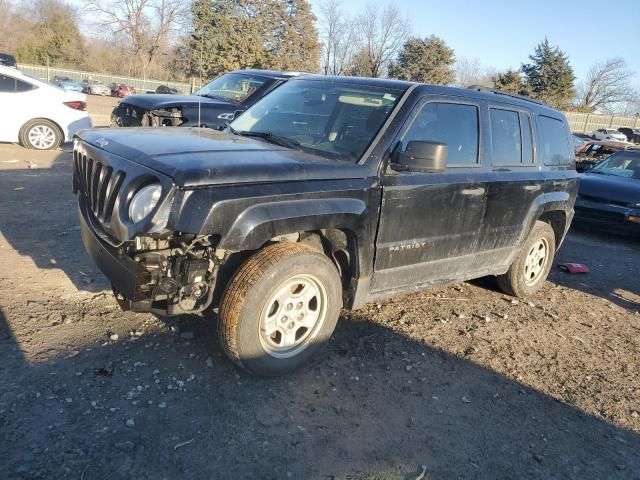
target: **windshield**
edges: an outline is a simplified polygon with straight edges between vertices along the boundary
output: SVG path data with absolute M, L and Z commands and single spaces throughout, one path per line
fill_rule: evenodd
M 357 162 L 395 106 L 404 91 L 395 89 L 328 81 L 308 80 L 294 80 L 285 84 L 258 102 L 230 124 L 232 131 L 237 134 L 264 133 L 288 139 L 297 144 L 301 149 L 330 158 Z
M 247 98 L 266 83 L 267 79 L 262 77 L 244 74 L 225 74 L 206 85 L 194 93 L 196 95 L 214 98 L 219 98 L 236 102 L 241 102 Z
M 640 155 L 630 155 L 625 152 L 620 152 L 612 155 L 591 169 L 590 172 L 609 175 L 631 178 L 640 179 Z

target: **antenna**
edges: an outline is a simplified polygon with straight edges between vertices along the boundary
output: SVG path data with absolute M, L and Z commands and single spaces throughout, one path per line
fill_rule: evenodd
M 203 54 L 204 32 L 204 28 L 201 31 L 201 40 L 200 59 L 199 80 L 200 88 L 202 88 L 203 63 Z M 198 104 L 198 135 L 200 135 L 201 127 L 201 99 L 199 95 Z

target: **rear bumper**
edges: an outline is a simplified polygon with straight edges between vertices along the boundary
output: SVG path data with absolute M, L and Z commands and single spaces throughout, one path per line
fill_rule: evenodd
M 92 123 L 91 118 L 87 115 L 79 118 L 70 123 L 66 128 L 65 135 L 65 141 L 71 141 L 76 133 L 80 131 L 80 130 L 92 128 Z
M 88 254 L 111 283 L 115 293 L 123 309 L 138 311 L 151 311 L 151 291 L 148 287 L 151 281 L 151 275 L 148 271 L 121 252 L 121 250 L 109 244 L 99 236 L 92 225 L 89 217 L 80 200 L 79 211 L 81 233 L 83 244 Z

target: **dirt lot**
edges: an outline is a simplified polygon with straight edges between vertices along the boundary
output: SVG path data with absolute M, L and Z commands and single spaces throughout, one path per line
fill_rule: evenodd
M 214 314 L 167 321 L 149 315 L 122 313 L 108 292 L 108 284 L 84 253 L 79 236 L 75 200 L 70 187 L 71 164 L 69 149 L 42 154 L 6 144 L 0 147 L 0 352 L 0 478 L 139 479 L 281 478 L 316 479 L 417 478 L 425 465 L 428 478 L 640 478 L 640 243 L 586 233 L 570 233 L 556 260 L 588 263 L 592 273 L 574 277 L 555 270 L 542 292 L 522 303 L 498 293 L 488 279 L 395 298 L 344 315 L 325 354 L 306 370 L 283 379 L 252 378 L 230 365 L 217 345 Z M 106 124 L 113 100 L 90 98 L 90 110 L 97 124 Z

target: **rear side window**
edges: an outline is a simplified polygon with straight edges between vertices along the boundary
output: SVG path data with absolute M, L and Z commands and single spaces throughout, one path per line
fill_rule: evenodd
M 513 165 L 527 164 L 529 165 L 533 163 L 533 152 L 531 126 L 530 116 L 525 113 L 519 113 L 515 111 L 491 108 L 490 111 L 492 146 L 492 165 Z
M 15 90 L 15 84 L 16 82 L 15 78 L 8 76 L 4 75 L 0 75 L 0 92 L 14 92 Z
M 35 87 L 31 84 L 7 75 L 0 75 L 0 92 L 12 92 L 10 93 L 18 92 L 22 92 L 31 90 Z
M 553 118 L 545 116 L 539 116 L 538 121 L 540 128 L 540 137 L 542 149 L 542 155 L 545 165 L 567 165 L 571 164 L 572 158 L 568 132 L 563 122 Z
M 448 164 L 455 166 L 470 166 L 478 164 L 479 136 L 478 108 L 473 105 L 437 102 L 425 104 L 403 137 L 402 141 L 405 146 L 412 141 L 428 141 L 448 144 Z
M 520 122 L 518 112 L 492 108 L 490 110 L 492 145 L 492 163 L 495 165 L 509 165 L 520 164 L 522 160 L 522 148 Z

